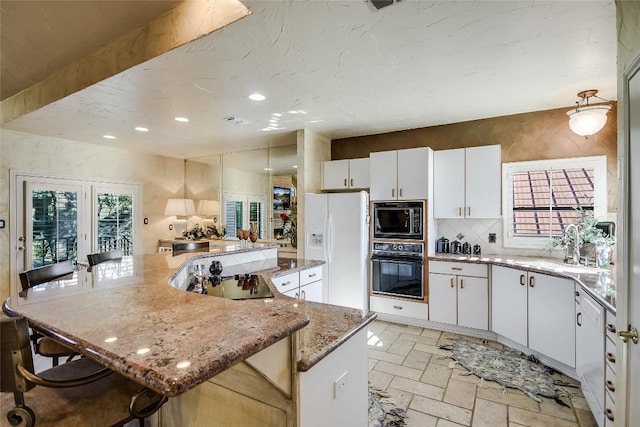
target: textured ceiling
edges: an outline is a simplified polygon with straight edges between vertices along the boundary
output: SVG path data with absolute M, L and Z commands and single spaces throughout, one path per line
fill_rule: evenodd
M 603 98 L 616 99 L 616 57 L 615 6 L 613 1 L 405 1 L 375 12 L 362 1 L 244 1 L 252 14 L 224 28 L 3 125 L 7 128 L 183 158 L 294 143 L 293 130 L 307 128 L 334 139 L 572 106 L 578 91 L 595 87 Z M 253 92 L 261 92 L 268 98 L 260 103 L 246 99 Z M 187 116 L 191 121 L 185 125 L 172 120 L 176 116 Z M 242 126 L 224 119 L 230 116 L 243 120 Z M 132 130 L 137 125 L 151 129 L 143 134 Z M 107 142 L 102 134 L 116 135 L 117 139 Z

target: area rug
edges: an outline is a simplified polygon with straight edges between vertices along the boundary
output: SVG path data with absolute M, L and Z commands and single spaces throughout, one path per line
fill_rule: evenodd
M 390 394 L 369 384 L 369 408 L 368 412 L 369 416 L 369 427 L 402 427 L 406 425 L 405 421 L 406 414 L 403 408 L 398 407 L 396 402 L 392 398 Z
M 570 384 L 552 377 L 553 370 L 539 363 L 533 358 L 529 358 L 521 352 L 507 348 L 500 349 L 485 343 L 476 342 L 464 339 L 459 339 L 450 344 L 440 346 L 440 348 L 452 351 L 451 359 L 456 361 L 449 367 L 454 367 L 457 362 L 470 372 L 485 381 L 493 381 L 505 387 L 522 390 L 525 394 L 538 402 L 542 402 L 541 396 L 551 398 L 561 405 L 569 406 L 560 399 L 561 395 L 569 395 L 566 391 L 559 389 L 558 385 L 572 386 Z

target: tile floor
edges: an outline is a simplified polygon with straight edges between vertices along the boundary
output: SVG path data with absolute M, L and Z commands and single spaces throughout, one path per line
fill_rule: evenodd
M 377 320 L 369 327 L 369 379 L 372 384 L 389 392 L 398 404 L 407 411 L 407 427 L 454 427 L 465 426 L 508 427 L 530 426 L 559 427 L 569 426 L 592 427 L 597 425 L 579 388 L 568 387 L 564 389 L 573 395 L 561 399 L 571 407 L 563 407 L 551 399 L 543 398 L 543 403 L 538 403 L 519 390 L 509 389 L 504 394 L 497 383 L 489 382 L 479 385 L 479 379 L 473 375 L 462 375 L 467 371 L 459 365 L 452 369 L 448 366 L 452 359 L 440 357 L 447 356 L 452 352 L 439 349 L 438 345 L 446 343 L 459 336 L 451 333 L 385 322 Z M 563 376 L 564 380 L 578 384 L 575 381 Z

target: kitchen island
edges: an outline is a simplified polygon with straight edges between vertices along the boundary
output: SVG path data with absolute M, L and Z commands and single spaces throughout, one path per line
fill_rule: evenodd
M 268 280 L 272 274 L 283 274 L 283 268 L 303 269 L 318 262 L 302 260 L 277 260 L 277 249 L 268 247 L 250 251 L 181 255 L 151 254 L 124 258 L 121 263 L 107 263 L 96 266 L 91 273 L 83 269 L 68 280 L 61 280 L 29 290 L 25 298 L 13 295 L 2 308 L 9 315 L 24 315 L 33 327 L 58 339 L 75 350 L 159 393 L 172 397 L 153 421 L 158 425 L 180 424 L 199 425 L 220 418 L 248 425 L 309 425 L 305 420 L 315 416 L 308 407 L 309 402 L 316 401 L 321 412 L 330 409 L 340 415 L 354 405 L 347 394 L 334 396 L 332 370 L 349 371 L 348 392 L 357 390 L 363 394 L 356 402 L 366 420 L 366 327 L 376 316 L 371 312 L 297 300 L 279 294 L 275 288 L 273 298 L 237 301 L 184 291 L 169 284 L 187 277 L 192 263 L 218 259 L 226 263 L 224 275 L 231 271 L 250 273 L 261 271 Z

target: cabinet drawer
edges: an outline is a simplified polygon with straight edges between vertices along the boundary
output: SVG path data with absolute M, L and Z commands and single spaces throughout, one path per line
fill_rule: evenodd
M 429 271 L 430 273 L 459 275 L 481 277 L 488 278 L 488 266 L 485 264 L 439 261 L 429 261 Z
M 428 318 L 428 305 L 421 303 L 396 299 L 371 296 L 370 299 L 370 310 L 372 311 L 390 314 L 418 319 L 427 320 Z
M 609 338 L 605 339 L 605 359 L 607 364 L 611 365 L 611 366 L 615 373 L 616 354 L 616 350 L 615 343 L 609 339 L 607 339 Z
M 606 311 L 606 319 L 605 328 L 607 336 L 614 344 L 617 338 L 616 323 L 616 319 L 615 315 L 608 311 Z
M 271 278 L 272 282 L 276 287 L 278 291 L 283 293 L 292 289 L 297 289 L 299 286 L 299 276 L 298 272 L 288 274 Z
M 300 271 L 300 287 L 305 285 L 322 279 L 322 266 L 318 266 L 306 270 Z

